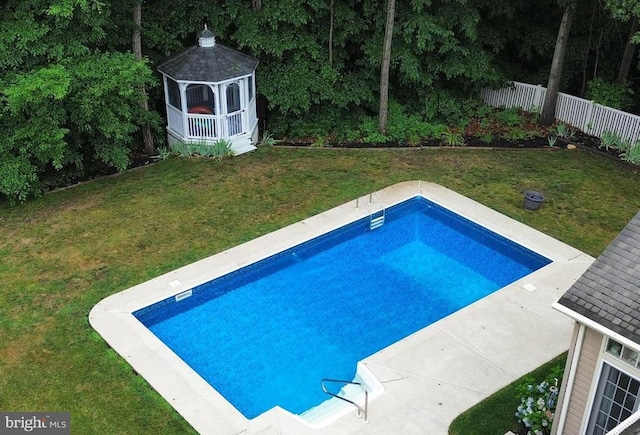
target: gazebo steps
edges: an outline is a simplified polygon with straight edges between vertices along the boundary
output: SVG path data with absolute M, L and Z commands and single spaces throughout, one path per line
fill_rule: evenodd
M 256 146 L 254 146 L 249 138 L 244 138 L 240 139 L 233 140 L 232 150 L 235 156 L 256 150 Z

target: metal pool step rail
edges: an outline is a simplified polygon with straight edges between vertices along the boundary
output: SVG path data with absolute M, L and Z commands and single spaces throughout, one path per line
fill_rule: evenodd
M 385 224 L 385 220 L 386 210 L 378 192 L 369 193 L 369 201 L 364 201 L 366 207 L 369 214 L 370 220 L 370 230 L 378 228 Z M 374 193 L 380 205 L 380 210 L 372 212 L 369 205 L 372 205 L 372 199 Z M 356 200 L 356 210 L 360 209 L 359 208 L 359 204 L 360 196 Z M 380 214 L 376 217 L 373 217 L 377 214 Z
M 324 392 L 329 395 L 349 403 L 353 405 L 357 408 L 357 417 L 363 416 L 363 423 L 368 423 L 368 390 L 362 383 L 344 380 L 333 379 L 327 378 L 321 379 L 321 386 Z M 346 386 L 350 385 L 354 385 L 358 386 L 363 390 L 365 395 L 365 399 L 364 408 L 357 404 L 356 402 L 341 396 L 335 393 L 328 391 L 325 384 L 326 382 L 335 383 L 340 383 Z

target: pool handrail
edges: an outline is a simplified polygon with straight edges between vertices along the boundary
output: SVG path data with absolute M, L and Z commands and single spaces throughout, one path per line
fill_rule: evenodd
M 364 423 L 368 423 L 368 392 L 366 387 L 362 383 L 344 380 L 325 378 L 321 379 L 321 386 L 324 392 L 329 395 L 342 400 L 349 403 L 353 404 L 357 409 L 357 415 L 359 418 L 362 413 Z M 328 391 L 325 385 L 325 382 L 329 382 L 346 384 L 357 385 L 364 391 L 365 395 L 365 399 L 364 408 L 363 408 L 355 402 L 332 392 Z
M 370 220 L 370 230 L 372 230 L 381 227 L 385 222 L 386 209 L 382 201 L 378 192 L 378 191 L 369 193 L 369 201 L 364 201 Z M 374 192 L 380 205 L 380 210 L 372 212 L 369 206 L 372 205 L 372 201 Z M 356 198 L 356 204 L 355 209 L 358 210 L 360 197 Z M 381 213 L 381 215 L 375 218 L 373 216 L 378 213 Z

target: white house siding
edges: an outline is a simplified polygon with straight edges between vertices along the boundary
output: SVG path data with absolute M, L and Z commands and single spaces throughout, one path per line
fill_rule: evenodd
M 589 410 L 587 409 L 590 390 L 592 383 L 597 361 L 601 350 L 601 346 L 603 338 L 602 334 L 592 329 L 586 328 L 582 347 L 579 359 L 577 365 L 577 369 L 569 403 L 564 427 L 563 434 L 579 434 L 580 429 L 583 421 L 583 417 Z M 568 371 L 565 371 L 565 376 L 568 376 Z M 580 327 L 576 322 L 576 328 Z

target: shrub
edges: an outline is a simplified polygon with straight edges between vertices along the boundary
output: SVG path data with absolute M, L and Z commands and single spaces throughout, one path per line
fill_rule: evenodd
M 0 193 L 6 195 L 12 205 L 18 201 L 23 203 L 30 194 L 38 193 L 38 189 L 33 186 L 38 186 L 38 176 L 36 170 L 27 159 L 21 158 L 13 158 L 0 161 L 0 170 L 2 174 L 0 178 Z
M 509 127 L 521 127 L 524 123 L 524 116 L 519 108 L 509 108 L 496 112 L 495 112 L 494 116 L 497 121 Z
M 232 142 L 226 139 L 220 139 L 213 143 L 200 142 L 194 143 L 176 142 L 171 147 L 171 151 L 179 156 L 184 158 L 187 157 L 191 158 L 197 155 L 201 157 L 212 158 L 219 160 L 225 157 L 233 155 L 232 146 Z
M 165 147 L 162 147 L 158 149 L 158 158 L 162 160 L 164 160 L 168 159 L 171 155 L 171 151 L 170 149 Z
M 620 153 L 620 158 L 631 163 L 638 164 L 640 163 L 640 142 L 631 143 L 628 141 L 623 141 L 624 147 L 620 146 L 621 155 Z
M 324 136 L 319 135 L 315 138 L 317 139 L 309 146 L 314 147 L 321 148 L 325 147 L 325 141 L 326 141 Z
M 493 133 L 489 132 L 483 132 L 478 136 L 481 141 L 487 144 L 489 144 L 495 140 L 495 136 Z
M 411 145 L 415 145 L 420 142 L 420 139 L 427 138 L 431 135 L 432 125 L 424 121 L 420 115 L 412 113 L 407 113 L 406 108 L 396 102 L 391 102 L 389 109 L 389 114 L 387 128 L 387 139 L 401 143 L 407 143 Z M 440 131 L 436 137 L 440 137 L 441 133 Z
M 278 140 L 277 140 L 272 136 L 270 132 L 266 131 L 263 134 L 261 139 L 259 143 L 259 146 L 271 146 L 275 145 L 280 141 Z
M 430 90 L 429 94 L 422 101 L 420 107 L 416 107 L 416 111 L 428 122 L 445 122 L 451 125 L 462 125 L 469 120 L 483 103 L 479 98 L 469 98 L 457 92 L 444 89 L 439 89 L 435 88 Z
M 226 139 L 220 139 L 215 142 L 209 146 L 210 148 L 209 154 L 206 156 L 210 156 L 217 160 L 221 160 L 225 157 L 233 156 L 232 146 L 232 142 Z
M 604 147 L 607 152 L 610 148 L 617 149 L 620 140 L 616 133 L 610 131 L 606 131 L 602 133 L 601 142 L 600 148 Z
M 487 119 L 491 117 L 494 111 L 493 107 L 485 103 L 481 104 L 479 104 L 475 111 L 473 115 L 478 118 L 481 119 Z
M 555 132 L 557 137 L 570 138 L 574 136 L 575 134 L 575 129 L 570 128 L 567 124 L 563 123 L 559 123 L 555 128 Z
M 191 145 L 191 144 L 180 141 L 175 143 L 171 145 L 171 151 L 178 155 L 180 157 L 191 157 L 193 154 L 193 149 Z
M 320 136 L 335 136 L 344 139 L 348 131 L 357 131 L 358 127 L 365 115 L 362 109 L 355 107 L 347 109 L 338 109 L 330 106 L 313 108 L 303 116 L 298 116 L 284 115 L 276 112 L 269 115 L 269 124 L 268 129 L 275 137 L 302 138 L 308 138 Z
M 373 117 L 366 117 L 360 125 L 360 130 L 362 137 L 363 142 L 368 143 L 383 143 L 387 141 L 387 137 L 379 132 L 378 127 L 378 122 L 377 118 Z
M 513 128 L 504 133 L 503 137 L 508 140 L 512 141 L 516 141 L 526 139 L 530 137 L 528 132 L 522 129 L 517 128 Z
M 633 95 L 633 91 L 628 84 L 616 83 L 611 83 L 601 78 L 596 77 L 587 83 L 587 98 L 605 106 L 623 110 L 633 107 L 634 103 Z
M 442 138 L 442 135 L 446 132 L 448 128 L 446 125 L 442 124 L 427 124 L 426 132 L 424 137 L 433 139 Z
M 558 398 L 558 386 L 562 376 L 562 368 L 559 366 L 555 366 L 545 380 L 535 385 L 532 378 L 525 378 L 523 383 L 518 389 L 518 395 L 521 401 L 515 414 L 519 422 L 523 424 L 527 430 L 527 435 L 547 435 L 550 433 Z
M 451 146 L 461 146 L 465 144 L 463 135 L 458 131 L 454 129 L 448 128 L 442 135 L 442 139 L 446 145 Z

